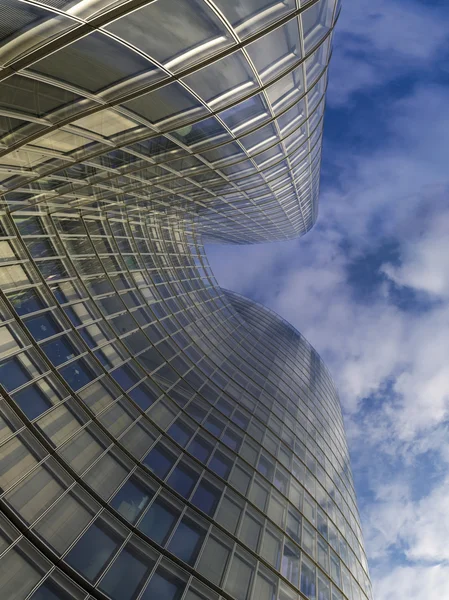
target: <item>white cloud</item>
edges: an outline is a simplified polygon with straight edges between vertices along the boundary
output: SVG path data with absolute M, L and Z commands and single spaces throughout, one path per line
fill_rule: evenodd
M 419 2 L 411 0 L 407 2 L 396 0 L 358 0 L 351 3 L 344 2 L 335 37 L 335 47 L 331 72 L 329 102 L 335 105 L 343 105 L 351 102 L 351 96 L 358 91 L 366 93 L 371 89 L 378 87 L 399 76 L 415 70 L 420 70 L 423 74 L 427 68 L 431 68 L 449 41 L 449 35 L 444 14 L 436 7 L 425 6 Z

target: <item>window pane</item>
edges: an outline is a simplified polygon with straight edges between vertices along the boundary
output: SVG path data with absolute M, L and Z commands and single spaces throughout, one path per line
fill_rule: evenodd
M 229 458 L 219 451 L 217 450 L 214 455 L 209 464 L 210 468 L 218 475 L 222 477 L 223 479 L 227 479 L 231 470 L 232 466 L 232 462 Z
M 72 389 L 77 390 L 86 385 L 95 378 L 95 375 L 84 360 L 84 358 L 73 362 L 69 365 L 61 369 L 59 372 Z
M 8 298 L 12 304 L 15 310 L 19 315 L 23 315 L 37 311 L 43 309 L 45 305 L 42 299 L 34 289 L 30 289 L 22 291 L 19 292 L 15 292 L 9 295 Z
M 242 502 L 238 500 L 233 500 L 230 496 L 226 495 L 221 502 L 219 511 L 216 518 L 217 522 L 227 529 L 230 533 L 235 534 L 238 522 L 243 509 Z
M 153 69 L 153 65 L 143 57 L 108 37 L 99 33 L 95 32 L 77 41 L 33 64 L 32 70 L 37 72 L 66 82 L 80 88 L 94 93 L 110 85 L 115 84 L 131 76 Z
M 168 549 L 170 551 L 186 563 L 193 565 L 200 549 L 205 536 L 205 532 L 199 525 L 187 518 L 183 518 L 170 542 Z
M 140 600 L 154 600 L 158 599 L 169 600 L 178 600 L 182 597 L 185 586 L 185 582 L 180 579 L 162 567 L 159 567 L 151 579 L 150 582 Z
M 32 420 L 50 408 L 52 404 L 50 401 L 37 385 L 31 385 L 14 395 L 14 399 L 15 401 L 29 419 Z
M 126 519 L 132 523 L 135 523 L 138 518 L 150 501 L 153 496 L 154 492 L 138 484 L 136 480 L 130 478 L 124 485 L 115 496 L 110 503 L 112 507 L 122 514 Z
M 155 501 L 139 525 L 139 529 L 160 545 L 164 545 L 166 542 L 173 528 L 179 517 L 180 511 L 167 502 L 163 499 L 159 497 Z
M 219 585 L 230 554 L 230 548 L 225 545 L 211 536 L 208 540 L 202 554 L 200 562 L 198 566 L 198 572 L 201 573 L 211 581 L 217 585 Z
M 107 26 L 107 30 L 112 32 L 141 49 L 169 69 L 175 72 L 199 61 L 231 44 L 230 37 L 219 20 L 206 4 L 198 0 L 164 0 L 164 2 L 155 2 L 122 18 Z
M 177 465 L 175 469 L 168 479 L 168 484 L 185 498 L 189 497 L 198 479 L 198 473 L 191 469 L 181 462 L 181 463 Z
M 213 446 L 203 438 L 201 436 L 197 435 L 192 441 L 188 447 L 188 451 L 199 460 L 204 463 L 206 463 L 213 449 Z
M 39 571 L 36 567 L 38 565 L 32 565 L 33 561 L 31 558 L 27 560 L 23 551 L 17 551 L 12 548 L 0 561 L 0 581 L 1 597 L 10 600 L 23 600 L 31 590 L 39 581 L 44 573 Z
M 243 543 L 253 550 L 257 548 L 262 527 L 260 523 L 248 514 L 246 514 L 241 527 L 239 536 Z
M 100 523 L 91 526 L 65 558 L 66 562 L 78 571 L 90 581 L 94 581 L 98 576 L 117 549 L 119 545 L 119 540 L 108 530 Z
M 43 518 L 36 526 L 35 530 L 56 552 L 60 554 L 64 552 L 76 538 L 92 518 L 92 513 L 83 506 L 78 498 L 73 494 L 68 494 L 61 499 Z
M 192 503 L 198 508 L 207 514 L 211 516 L 214 514 L 216 508 L 221 495 L 221 490 L 217 488 L 205 480 L 202 480 L 197 489 L 192 499 Z
M 234 555 L 230 569 L 226 581 L 225 589 L 237 599 L 235 600 L 247 600 L 249 589 L 253 572 L 253 568 L 245 561 L 237 555 Z
M 295 547 L 291 544 L 284 544 L 284 549 L 281 567 L 281 572 L 293 585 L 298 586 L 299 574 L 299 568 L 300 554 L 299 549 Z
M 301 576 L 300 589 L 302 593 L 312 600 L 316 600 L 316 583 L 315 579 L 316 575 L 316 569 L 314 565 L 308 560 L 303 555 L 302 559 L 301 568 Z
M 179 420 L 172 424 L 167 433 L 177 442 L 182 446 L 185 447 L 185 446 L 194 432 L 186 425 Z
M 145 560 L 142 554 L 137 552 L 135 548 L 130 544 L 128 544 L 113 564 L 111 568 L 101 582 L 100 589 L 106 593 L 114 600 L 130 600 L 135 597 L 149 573 L 154 564 L 154 560 L 149 557 Z
M 159 443 L 150 451 L 143 463 L 150 468 L 150 470 L 162 479 L 166 477 L 176 460 L 176 456 L 169 451 L 163 444 Z

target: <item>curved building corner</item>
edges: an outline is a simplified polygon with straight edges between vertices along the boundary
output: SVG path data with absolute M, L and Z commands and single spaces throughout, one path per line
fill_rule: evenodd
M 339 401 L 330 376 L 317 353 L 292 326 L 266 308 L 216 285 L 202 243 L 249 243 L 293 238 L 308 231 L 316 220 L 325 96 L 333 30 L 341 6 L 337 0 L 0 0 L 0 438 L 0 596 L 6 600 L 371 600 L 371 589 Z

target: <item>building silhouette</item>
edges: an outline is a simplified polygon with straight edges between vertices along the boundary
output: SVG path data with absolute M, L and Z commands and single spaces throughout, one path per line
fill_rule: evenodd
M 341 6 L 333 0 L 43 0 L 39 2 L 0 0 L 0 317 L 0 596 L 6 600 L 359 600 L 372 597 L 339 400 L 330 377 L 317 353 L 292 326 L 264 307 L 218 286 L 205 257 L 203 242 L 244 243 L 292 238 L 308 231 L 316 221 L 324 106 L 332 33 Z

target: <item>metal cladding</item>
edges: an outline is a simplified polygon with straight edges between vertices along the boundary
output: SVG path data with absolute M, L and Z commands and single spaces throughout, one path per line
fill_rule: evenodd
M 264 307 L 217 286 L 204 253 L 203 242 L 247 243 L 291 238 L 307 232 L 316 221 L 324 102 L 333 28 L 340 9 L 336 0 L 114 0 L 0 0 L 0 595 L 7 600 L 366 600 L 371 590 L 339 401 L 329 374 L 316 352 L 292 326 Z

